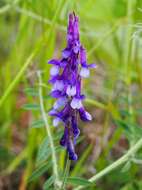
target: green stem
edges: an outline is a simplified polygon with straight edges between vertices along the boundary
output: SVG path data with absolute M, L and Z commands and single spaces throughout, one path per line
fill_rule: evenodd
M 91 47 L 93 48 L 88 52 L 88 58 L 91 56 L 95 49 L 96 49 L 101 46 L 104 42 L 105 39 L 107 39 L 107 37 L 111 35 L 117 28 L 119 24 L 120 21 L 117 22 L 110 28 L 111 29 L 106 32 L 105 33 L 95 46 Z
M 88 181 L 93 182 L 93 183 L 105 176 L 107 174 L 114 170 L 129 160 L 129 158 L 137 152 L 142 146 L 142 137 L 140 140 L 127 151 L 127 153 L 120 158 L 109 166 L 104 169 L 97 174 L 90 178 Z M 83 186 L 80 186 L 74 189 L 75 190 L 79 190 L 83 188 Z
M 17 155 L 15 159 L 11 161 L 10 165 L 8 166 L 9 167 L 0 173 L 4 173 L 6 176 L 6 174 L 10 174 L 15 170 L 16 170 L 18 166 L 19 166 L 23 159 L 24 160 L 26 157 L 27 159 L 27 148 L 25 148 L 18 156 Z
M 45 112 L 43 99 L 42 92 L 42 85 L 41 85 L 42 83 L 41 74 L 39 70 L 37 73 L 39 81 L 39 95 L 40 105 L 42 117 L 44 121 L 45 125 L 49 140 L 52 154 L 53 170 L 53 171 L 55 178 L 55 185 L 57 185 L 58 186 L 60 182 L 59 179 L 59 177 L 57 165 L 57 161 L 56 157 L 55 148 L 51 132 L 50 127 L 48 123 L 47 117 Z
M 128 87 L 128 110 L 131 115 L 133 111 L 132 110 L 131 104 L 132 100 L 131 90 L 130 86 L 131 88 L 131 62 L 132 54 L 131 56 L 132 45 L 132 41 L 131 39 L 133 30 L 132 27 L 128 27 L 126 37 L 126 44 L 125 59 L 125 64 L 126 68 L 125 72 L 127 73 L 125 73 L 126 79 L 126 83 Z M 128 1 L 127 8 L 127 12 L 128 24 L 131 25 L 133 24 L 133 19 L 132 15 L 133 7 L 134 5 L 133 0 L 129 0 L 131 1 Z
M 61 190 L 65 190 L 65 186 L 67 179 L 67 178 L 69 174 L 70 167 L 71 161 L 70 162 L 69 157 L 67 157 L 66 165 L 64 173 L 63 182 L 61 188 Z
M 6 12 L 14 6 L 19 3 L 20 0 L 16 0 L 11 3 L 9 3 L 4 6 L 0 8 L 0 14 L 2 14 Z
M 77 162 L 75 166 L 70 175 L 71 177 L 75 177 L 78 173 L 82 173 L 80 171 L 83 165 L 91 152 L 93 147 L 93 144 L 90 143 L 85 150 L 78 161 Z
M 126 78 L 125 78 L 127 93 L 127 99 L 128 105 L 127 105 L 129 116 L 127 119 L 128 119 L 130 123 L 134 122 L 134 114 L 132 102 L 132 98 L 131 85 L 132 81 L 131 77 L 132 63 L 132 39 L 133 29 L 132 27 L 128 27 L 127 29 L 126 38 L 126 44 L 124 61 L 125 65 L 125 73 L 124 73 Z M 135 3 L 135 1 L 131 0 L 129 0 L 127 3 L 127 23 L 128 25 L 132 25 L 133 23 L 133 11 Z M 135 140 L 131 140 L 130 145 L 131 146 L 133 145 L 134 141 Z M 132 127 L 132 132 L 134 129 L 134 127 Z
M 92 99 L 94 100 L 90 99 L 86 99 L 85 101 L 86 103 L 91 104 L 99 108 L 106 110 L 107 108 L 107 106 L 100 102 L 97 102 L 99 101 Z

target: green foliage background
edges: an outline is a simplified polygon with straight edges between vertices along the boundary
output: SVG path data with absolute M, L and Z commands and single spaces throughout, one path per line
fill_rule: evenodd
M 87 97 L 85 104 L 88 110 L 90 111 L 94 118 L 92 122 L 88 124 L 80 123 L 81 135 L 76 149 L 79 156 L 78 163 L 71 163 L 70 177 L 80 177 L 87 179 L 106 167 L 126 152 L 128 148 L 132 147 L 137 140 L 142 137 L 142 69 L 142 0 L 51 0 L 0 0 L 0 127 L 0 168 L 1 172 L 0 177 L 0 190 L 6 187 L 11 190 L 19 189 L 21 190 L 28 189 L 32 190 L 46 189 L 45 181 L 50 178 L 51 185 L 53 180 L 52 175 L 51 152 L 43 121 L 41 117 L 38 90 L 39 86 L 36 71 L 41 69 L 42 73 L 44 107 L 48 113 L 54 101 L 49 97 L 50 85 L 48 84 L 50 64 L 49 66 L 46 61 L 53 57 L 61 57 L 61 50 L 66 46 L 66 30 L 68 13 L 72 11 L 76 12 L 80 19 L 81 42 L 86 47 L 88 54 L 88 62 L 97 64 L 96 70 L 91 72 L 91 78 L 83 80 L 83 91 Z M 87 188 L 99 190 L 142 190 L 141 174 L 142 152 L 135 154 L 126 165 L 115 170 Z M 54 140 L 59 172 L 62 177 L 65 166 L 66 155 L 64 150 L 59 146 L 58 142 L 63 128 L 53 129 L 51 119 L 48 118 Z M 73 183 L 69 182 L 66 188 L 75 189 Z M 14 179 L 13 175 L 18 177 Z

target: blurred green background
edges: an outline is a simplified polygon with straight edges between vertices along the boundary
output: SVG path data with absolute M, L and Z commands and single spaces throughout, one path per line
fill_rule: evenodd
M 49 96 L 50 86 L 48 82 L 50 65 L 46 61 L 54 57 L 59 58 L 61 55 L 61 51 L 66 45 L 66 30 L 68 18 L 68 13 L 74 11 L 79 16 L 80 22 L 80 30 L 81 42 L 87 49 L 88 62 L 97 64 L 96 70 L 91 72 L 91 78 L 83 80 L 83 91 L 87 97 L 85 104 L 87 109 L 93 116 L 93 121 L 88 124 L 80 123 L 81 136 L 76 149 L 79 156 L 77 163 L 72 163 L 70 171 L 70 176 L 89 178 L 116 160 L 142 136 L 142 46 L 142 0 L 40 0 L 0 0 L 0 127 L 0 190 L 38 190 L 42 189 L 44 182 L 52 175 L 50 150 L 46 148 L 46 132 L 42 120 L 39 106 L 37 70 L 43 71 L 42 76 L 44 99 L 45 108 L 47 113 L 52 106 L 53 101 Z M 124 167 L 119 168 L 101 179 L 92 187 L 86 187 L 91 190 L 142 190 L 142 175 L 141 171 L 142 157 L 142 151 L 139 151 Z M 57 150 L 57 158 L 59 171 L 62 173 L 65 166 L 65 151 L 60 147 L 58 142 L 59 137 L 62 132 L 62 128 L 54 129 L 49 117 L 49 121 Z M 28 183 L 28 179 L 39 166 L 45 169 L 37 176 Z M 45 156 L 43 160 L 37 159 L 39 152 L 43 147 Z M 74 185 L 68 184 L 66 189 L 73 189 Z

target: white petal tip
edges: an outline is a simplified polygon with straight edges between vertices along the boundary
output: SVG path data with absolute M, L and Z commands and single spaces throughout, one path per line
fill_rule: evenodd
M 57 127 L 60 121 L 60 118 L 56 117 L 58 118 L 54 118 L 53 121 L 53 126 L 56 127 Z
M 53 90 L 57 90 L 62 91 L 64 88 L 64 84 L 62 80 L 57 80 L 54 84 L 53 88 L 55 89 Z
M 71 104 L 70 104 L 73 109 L 80 109 L 82 107 L 82 103 L 80 99 L 74 98 L 71 102 Z
M 59 67 L 57 66 L 53 66 L 50 70 L 50 74 L 53 76 L 57 75 L 59 72 Z
M 76 87 L 74 86 L 69 86 L 68 85 L 67 90 L 66 92 L 68 96 L 74 96 L 76 93 Z
M 90 122 L 92 119 L 91 113 L 90 115 L 87 111 L 86 113 L 86 117 Z
M 90 74 L 90 72 L 88 68 L 81 68 L 80 75 L 81 77 L 88 78 Z

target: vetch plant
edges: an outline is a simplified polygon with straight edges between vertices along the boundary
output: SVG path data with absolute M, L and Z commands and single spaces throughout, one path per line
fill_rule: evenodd
M 54 117 L 53 124 L 56 128 L 60 122 L 64 125 L 64 133 L 60 141 L 61 146 L 65 147 L 68 152 L 70 160 L 77 160 L 77 155 L 75 151 L 74 145 L 76 144 L 76 140 L 80 133 L 78 126 L 78 118 L 85 122 L 92 120 L 92 116 L 85 109 L 82 103 L 85 97 L 81 92 L 81 82 L 82 78 L 87 78 L 90 74 L 90 68 L 95 68 L 96 64 L 88 64 L 86 58 L 86 51 L 80 42 L 79 33 L 79 24 L 78 17 L 73 13 L 69 14 L 69 19 L 67 31 L 67 46 L 62 52 L 62 58 L 58 60 L 56 59 L 51 59 L 48 63 L 53 65 L 50 71 L 51 78 L 50 78 L 49 82 L 53 85 L 51 93 L 52 97 L 57 99 L 53 106 L 53 109 L 49 113 L 49 115 Z
M 9 189 L 9 187 L 37 190 L 37 189 L 50 190 L 54 190 L 109 189 L 122 190 L 135 189 L 142 189 L 141 177 L 142 153 L 142 124 L 141 120 L 142 112 L 141 95 L 142 83 L 142 70 L 141 66 L 142 58 L 141 54 L 142 50 L 142 11 L 141 13 L 142 1 L 131 0 L 133 1 L 113 0 L 108 4 L 104 4 L 104 0 L 96 1 L 89 1 L 85 2 L 64 0 L 56 1 L 30 1 L 30 6 L 28 0 L 23 3 L 18 0 L 13 0 L 13 4 L 7 1 L 0 1 L 1 28 L 0 37 L 1 41 L 0 50 L 1 67 L 0 72 L 1 81 L 0 86 L 0 105 L 2 109 L 0 116 L 1 129 L 0 136 L 0 175 L 2 179 L 0 182 L 0 189 Z M 65 44 L 62 57 L 58 55 L 52 64 L 43 64 L 47 60 L 53 58 L 53 48 L 57 45 L 62 47 L 66 39 L 61 41 L 61 37 L 58 33 L 65 37 L 67 15 L 68 11 L 72 9 L 79 12 L 80 20 L 82 20 L 81 29 L 78 29 L 78 18 L 74 13 L 70 14 L 67 36 L 67 45 Z M 87 58 L 93 59 L 95 52 L 95 58 L 98 63 L 100 68 L 95 76 L 90 76 L 90 69 L 86 63 L 84 42 L 87 41 Z M 83 105 L 91 106 L 92 113 L 95 112 L 95 124 L 91 121 L 87 123 L 82 122 L 83 135 L 79 134 L 80 124 L 80 114 L 84 112 L 86 117 L 91 119 L 90 115 L 86 114 L 88 110 Z M 52 84 L 54 89 L 51 94 L 55 91 L 61 96 L 54 99 L 48 94 Z M 81 85 L 87 79 L 84 77 L 89 77 L 88 82 L 92 81 L 92 85 Z M 51 83 L 47 83 L 48 77 L 56 79 Z M 52 113 L 57 114 L 50 117 L 48 113 L 52 106 Z M 83 97 L 84 87 L 88 94 L 86 98 Z M 50 125 L 52 119 L 54 126 L 60 126 L 54 128 Z M 52 65 L 51 77 L 49 77 L 49 72 Z M 80 86 L 80 92 L 78 97 L 78 86 Z M 78 161 L 73 161 L 68 158 L 76 160 L 78 155 Z M 60 139 L 63 146 L 59 145 Z M 95 85 L 95 89 L 89 89 Z M 12 178 L 16 174 L 18 178 Z M 96 98 L 92 95 L 97 93 Z M 28 40 L 30 42 L 27 47 Z M 53 104 L 53 100 L 57 101 Z

